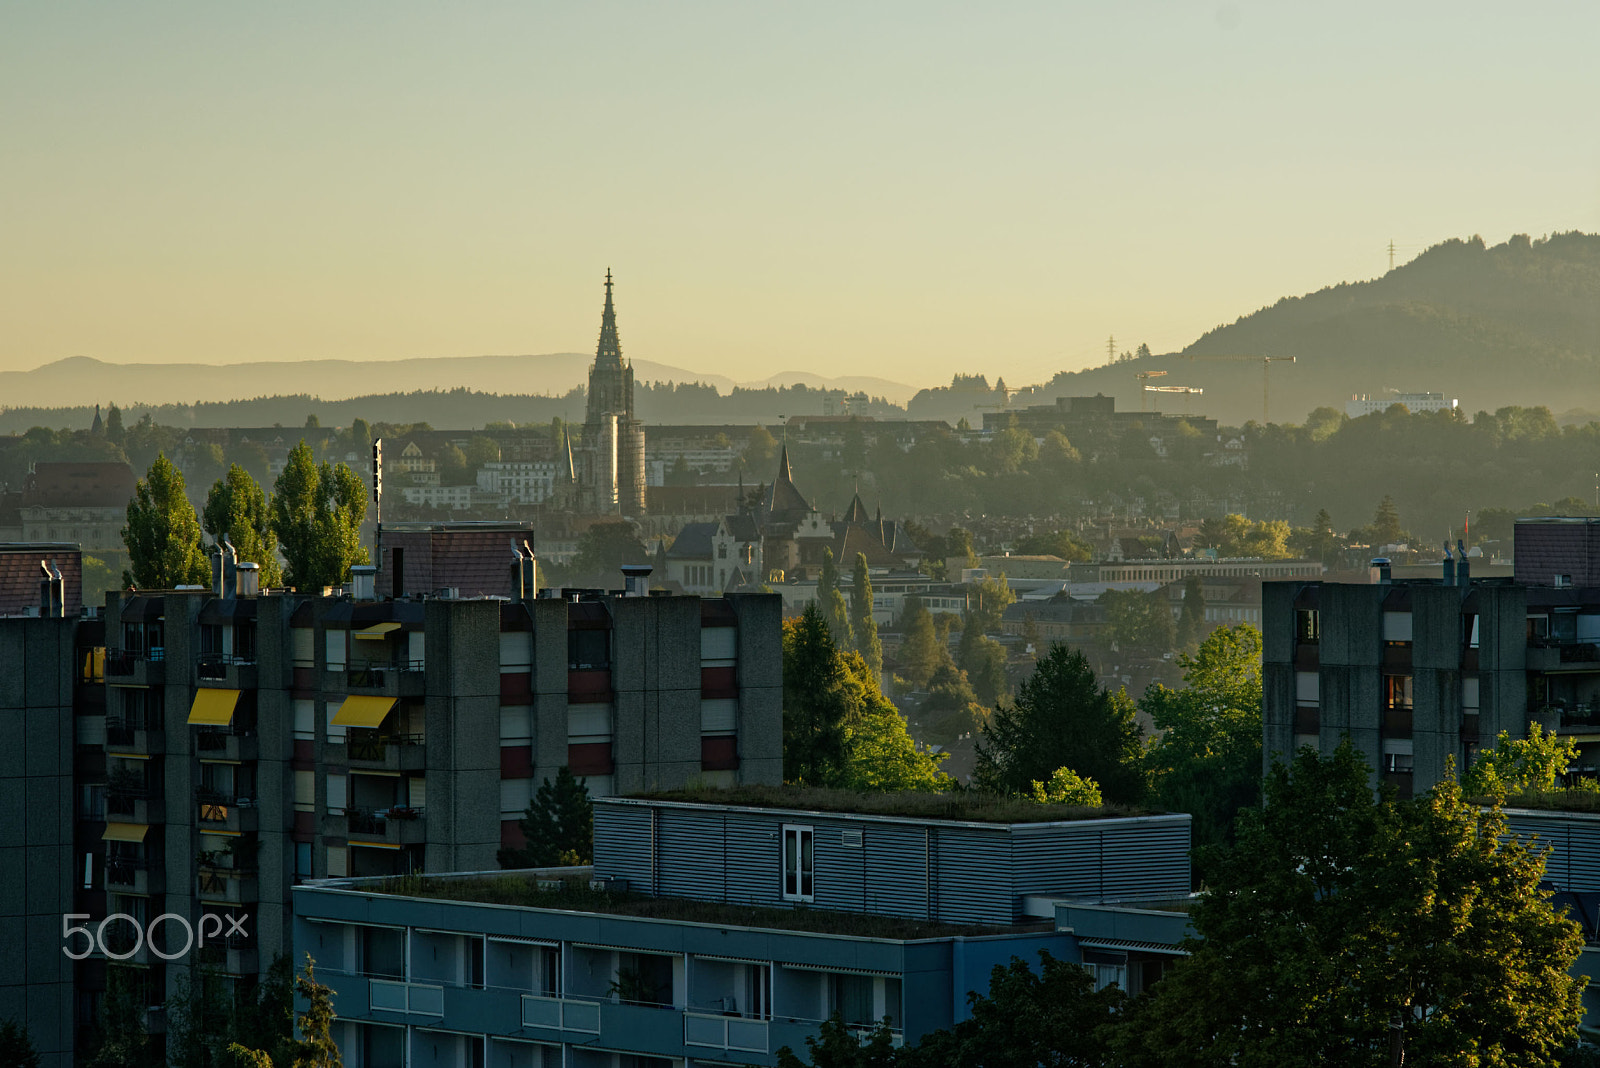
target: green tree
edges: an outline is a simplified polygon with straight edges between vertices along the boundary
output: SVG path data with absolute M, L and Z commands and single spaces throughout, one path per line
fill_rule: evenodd
M 1584 943 L 1580 928 L 1550 907 L 1541 854 L 1511 835 L 1501 810 L 1467 802 L 1450 777 L 1413 801 L 1373 798 L 1367 764 L 1346 743 L 1326 758 L 1304 748 L 1289 767 L 1278 763 L 1266 776 L 1264 806 L 1241 814 L 1237 845 L 1220 850 L 1211 884 L 1189 915 L 1198 939 L 1187 944 L 1190 951 L 1117 1028 L 1119 1050 L 1126 1065 L 1196 1066 L 1371 1065 L 1408 1063 L 1495 1066 L 1549 1064 L 1576 1033 L 1583 981 L 1568 974 Z
M 776 1054 L 778 1068 L 895 1068 L 906 1063 L 907 1051 L 894 1045 L 894 1034 L 887 1025 L 879 1025 L 865 1042 L 859 1035 L 857 1026 L 845 1024 L 837 1010 L 819 1026 L 819 1035 L 806 1037 L 807 1059 L 802 1061 L 789 1046 L 780 1047 Z
M 311 450 L 303 438 L 291 451 L 271 497 L 272 528 L 288 566 L 284 581 L 303 591 L 347 582 L 350 566 L 370 560 L 366 548 L 360 544 L 360 527 L 365 515 L 367 490 L 363 481 L 346 464 L 315 464 Z
M 868 792 L 938 792 L 948 788 L 952 780 L 938 768 L 949 754 L 933 755 L 920 750 L 909 734 L 903 716 L 879 691 L 870 675 L 864 675 L 866 666 L 859 654 L 850 654 L 854 671 L 867 694 L 863 715 L 846 731 L 847 758 L 839 776 L 830 785 L 845 789 Z
M 1134 719 L 1134 705 L 1121 690 L 1112 693 L 1097 686 L 1094 671 L 1082 653 L 1057 644 L 1039 662 L 1032 676 L 1022 683 L 1013 702 L 995 709 L 977 747 L 976 780 L 982 788 L 1005 794 L 1027 793 L 1034 781 L 1047 781 L 1057 768 L 1067 767 L 1098 782 L 1108 802 L 1123 804 L 1141 802 L 1147 791 L 1142 730 Z
M 1578 755 L 1578 741 L 1571 737 L 1562 737 L 1553 732 L 1545 733 L 1538 722 L 1530 722 L 1526 739 L 1512 739 L 1506 731 L 1500 731 L 1494 746 L 1481 751 L 1461 780 L 1463 788 L 1471 796 L 1492 796 L 1501 798 L 1548 793 L 1555 789 L 1558 781 Z
M 628 521 L 608 521 L 593 524 L 579 537 L 577 553 L 569 566 L 569 572 L 574 576 L 588 578 L 603 576 L 620 580 L 619 570 L 623 564 L 635 564 L 647 562 L 651 555 L 639 538 L 635 526 Z
M 277 539 L 272 529 L 272 513 L 265 493 L 244 468 L 235 464 L 230 466 L 226 476 L 212 484 L 202 512 L 202 524 L 206 533 L 219 543 L 225 536 L 238 551 L 239 559 L 260 564 L 260 586 L 265 587 L 282 586 L 282 571 L 277 554 Z
M 115 444 L 121 445 L 125 438 L 125 431 L 122 414 L 116 403 L 111 403 L 108 409 L 104 429 L 107 440 Z
M 1228 838 L 1239 810 L 1259 802 L 1262 759 L 1262 637 L 1250 623 L 1215 629 L 1192 655 L 1179 656 L 1186 685 L 1177 691 L 1158 684 L 1149 687 L 1138 703 L 1161 733 L 1148 754 L 1157 797 L 1167 808 L 1192 814 L 1192 840 L 1196 846 L 1219 845 Z
M 1041 804 L 1063 804 L 1094 808 L 1103 806 L 1103 798 L 1097 783 L 1093 779 L 1080 776 L 1070 768 L 1057 768 L 1046 782 L 1033 781 L 1027 794 L 1030 799 Z
M 949 661 L 936 670 L 929 680 L 927 697 L 919 708 L 919 715 L 924 737 L 938 744 L 948 746 L 970 733 L 981 729 L 989 717 L 989 708 L 979 701 L 966 673 Z
M 106 984 L 91 1052 L 84 1062 L 87 1068 L 162 1068 L 166 1061 L 158 1044 L 151 1040 L 145 1023 L 147 1009 L 151 1002 L 151 993 L 146 985 L 147 979 L 136 969 L 122 965 L 111 965 L 107 967 Z
M 993 706 L 1007 696 L 1009 689 L 1006 673 L 1007 656 L 1004 647 L 997 641 L 986 636 L 975 623 L 970 622 L 963 630 L 958 647 L 958 665 L 967 678 L 979 701 L 985 705 Z
M 1093 552 L 1092 547 L 1069 530 L 1062 529 L 1057 531 L 1047 531 L 1028 535 L 1018 539 L 1014 547 L 1019 555 L 1053 555 L 1067 561 L 1085 561 L 1091 559 Z
M 31 1040 L 26 1027 L 13 1018 L 7 1018 L 0 1026 L 0 1066 L 7 1068 L 40 1068 L 40 1057 Z
M 935 670 L 950 659 L 948 649 L 939 639 L 931 616 L 921 598 L 913 596 L 906 599 L 901 618 L 902 639 L 898 656 L 904 677 L 918 690 L 926 687 Z
M 1184 581 L 1182 605 L 1176 626 L 1175 639 L 1178 648 L 1187 651 L 1194 650 L 1199 644 L 1205 632 L 1205 601 L 1202 581 L 1197 574 L 1189 574 Z
M 824 618 L 815 603 L 807 605 L 800 617 L 783 622 L 783 719 L 784 779 L 789 782 L 826 785 L 838 775 L 847 757 L 848 728 L 860 714 L 860 702 L 851 692 L 855 685 Z
M 817 600 L 835 643 L 844 648 L 851 647 L 853 638 L 848 608 L 839 586 L 839 575 L 831 548 L 825 547 L 817 587 Z
M 183 476 L 163 454 L 158 454 L 146 477 L 136 483 L 134 500 L 127 507 L 127 525 L 121 533 L 130 558 L 130 569 L 124 572 L 124 584 L 143 589 L 170 589 L 179 585 L 208 584 L 210 568 L 201 545 L 200 522 L 186 494 Z
M 1371 529 L 1373 544 L 1380 545 L 1400 543 L 1407 540 L 1397 508 L 1391 496 L 1385 495 L 1377 507 Z
M 593 809 L 585 781 L 577 779 L 566 765 L 558 770 L 554 784 L 547 776 L 537 790 L 518 823 L 527 843 L 521 849 L 500 849 L 497 858 L 503 868 L 539 868 L 590 863 L 593 855 Z
M 303 974 L 297 977 L 295 983 L 296 994 L 307 1002 L 307 1010 L 300 1014 L 298 1021 L 300 1038 L 295 1044 L 293 1068 L 342 1068 L 342 1057 L 330 1033 L 335 1016 L 330 988 L 314 980 L 314 960 L 306 953 Z
M 1103 608 L 1105 616 L 1104 637 L 1124 652 L 1137 651 L 1149 655 L 1158 654 L 1171 650 L 1176 642 L 1176 628 L 1166 596 L 1161 590 L 1146 592 L 1135 589 L 1123 590 L 1109 589 L 1102 593 L 1097 603 Z
M 873 613 L 873 591 L 865 554 L 858 553 L 855 559 L 850 600 L 851 630 L 855 650 L 861 654 L 876 677 L 882 674 L 882 650 Z

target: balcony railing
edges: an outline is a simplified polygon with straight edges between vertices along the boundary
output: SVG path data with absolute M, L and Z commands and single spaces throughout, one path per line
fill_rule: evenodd
M 224 654 L 213 654 L 202 655 L 197 664 L 198 677 L 203 680 L 220 680 L 228 678 L 229 667 L 253 666 L 257 663 L 254 655 Z
M 386 761 L 390 747 L 422 747 L 425 743 L 425 734 L 399 733 L 353 728 L 348 732 L 349 760 L 376 762 Z

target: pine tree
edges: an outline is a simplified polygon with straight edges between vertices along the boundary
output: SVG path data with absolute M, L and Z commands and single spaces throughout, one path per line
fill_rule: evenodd
M 209 492 L 202 514 L 203 528 L 218 543 L 225 537 L 236 549 L 241 560 L 260 564 L 260 586 L 273 587 L 282 585 L 282 571 L 277 554 L 277 539 L 272 530 L 271 511 L 267 496 L 256 481 L 239 464 L 233 464 L 225 477 L 214 483 Z
M 130 560 L 130 568 L 123 575 L 125 585 L 143 589 L 170 589 L 180 585 L 205 584 L 209 582 L 210 570 L 201 542 L 201 530 L 198 518 L 186 495 L 182 474 L 160 452 L 145 478 L 136 482 L 135 497 L 127 507 L 128 524 L 121 532 Z
M 295 979 L 296 993 L 308 1003 L 307 1010 L 299 1016 L 300 1038 L 296 1044 L 293 1068 L 342 1068 L 342 1057 L 330 1033 L 335 1016 L 330 988 L 314 981 L 314 960 L 307 953 L 303 974 Z
M 835 643 L 844 648 L 852 647 L 853 641 L 849 612 L 839 586 L 839 574 L 831 548 L 824 548 L 822 564 L 817 587 L 817 602 Z
M 116 404 L 112 403 L 108 407 L 104 428 L 106 438 L 113 443 L 120 445 L 124 441 L 125 433 L 122 415 Z
M 40 1057 L 32 1042 L 26 1027 L 19 1023 L 14 1019 L 6 1019 L 0 1026 L 0 1064 L 10 1068 L 40 1068 Z
M 855 650 L 863 656 L 875 677 L 882 677 L 882 650 L 873 613 L 873 592 L 865 554 L 858 553 L 855 559 L 850 608 Z
M 1373 533 L 1376 544 L 1381 545 L 1398 543 L 1405 537 L 1398 511 L 1391 496 L 1385 495 L 1378 506 L 1373 519 Z
M 543 781 L 518 824 L 527 842 L 523 849 L 500 849 L 497 858 L 503 868 L 539 868 L 590 863 L 593 853 L 593 811 L 586 784 L 575 777 L 567 766 L 559 768 L 554 784 L 548 777 Z

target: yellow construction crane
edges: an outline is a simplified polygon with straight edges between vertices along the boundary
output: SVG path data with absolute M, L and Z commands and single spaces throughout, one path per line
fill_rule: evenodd
M 1178 359 L 1217 361 L 1256 361 L 1262 363 L 1263 379 L 1263 427 L 1268 423 L 1269 405 L 1269 371 L 1271 362 L 1298 362 L 1294 356 L 1225 355 L 1191 355 L 1177 354 Z
M 1139 381 L 1141 386 L 1140 395 L 1141 411 L 1145 411 L 1145 401 L 1144 392 L 1153 388 L 1148 385 L 1148 380 L 1154 378 L 1162 377 L 1167 375 L 1168 371 L 1142 371 L 1140 372 L 1135 372 L 1135 378 Z
M 1203 394 L 1204 390 L 1200 387 L 1196 387 L 1169 385 L 1146 385 L 1142 388 L 1145 392 L 1168 393 L 1185 395 L 1185 415 L 1189 414 L 1189 396 Z

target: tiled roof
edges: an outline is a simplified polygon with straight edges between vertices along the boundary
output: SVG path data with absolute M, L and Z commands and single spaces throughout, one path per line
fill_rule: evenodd
M 456 588 L 462 597 L 493 596 L 514 597 L 514 570 L 517 559 L 511 546 L 533 538 L 532 530 L 513 533 L 505 529 L 481 530 L 392 531 L 385 529 L 383 536 L 383 561 L 377 576 L 376 591 L 379 597 L 393 596 L 393 550 L 403 549 L 404 593 L 431 593 L 444 588 Z
M 0 545 L 0 616 L 22 615 L 30 607 L 37 609 L 41 604 L 40 581 L 45 576 L 40 563 L 53 561 L 63 576 L 65 613 L 69 615 L 81 614 L 83 601 L 82 578 L 82 554 L 75 545 L 47 544 L 43 545 Z
M 1577 519 L 1558 520 L 1518 521 L 1514 528 L 1514 578 L 1519 585 L 1553 586 L 1556 575 L 1569 576 L 1574 586 L 1600 586 L 1600 522 Z

